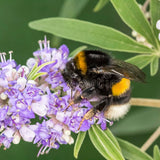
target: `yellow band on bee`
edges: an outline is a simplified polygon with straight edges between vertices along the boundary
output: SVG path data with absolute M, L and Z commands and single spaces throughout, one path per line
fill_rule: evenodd
M 82 50 L 81 52 L 80 52 L 75 56 L 75 60 L 77 69 L 81 70 L 81 74 L 84 75 L 86 74 L 87 70 L 87 66 L 85 54 Z
M 120 82 L 117 83 L 112 86 L 112 92 L 113 96 L 119 96 L 127 91 L 130 87 L 130 80 L 125 78 L 122 78 Z

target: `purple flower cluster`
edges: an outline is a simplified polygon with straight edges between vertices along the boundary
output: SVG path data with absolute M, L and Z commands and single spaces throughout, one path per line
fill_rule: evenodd
M 62 45 L 59 49 L 50 48 L 50 43 L 46 39 L 43 41 L 39 41 L 40 50 L 33 53 L 34 57 L 27 60 L 27 66 L 16 65 L 15 61 L 12 58 L 12 52 L 9 52 L 10 56 L 9 60 L 6 60 L 5 53 L 0 53 L 1 60 L 0 67 L 0 139 L 0 145 L 2 145 L 6 148 L 10 147 L 11 143 L 18 144 L 21 139 L 28 142 L 32 142 L 40 147 L 38 155 L 48 153 L 50 149 L 54 148 L 58 149 L 60 144 L 72 144 L 74 141 L 71 135 L 71 131 L 76 133 L 80 131 L 87 131 L 90 127 L 98 119 L 98 124 L 101 124 L 101 129 L 106 129 L 106 120 L 101 113 L 95 115 L 91 120 L 84 120 L 79 130 L 80 123 L 85 114 L 93 107 L 88 100 L 84 100 L 79 104 L 74 104 L 70 106 L 72 100 L 72 96 L 78 91 L 82 91 L 77 87 L 71 94 L 71 90 L 65 82 L 61 73 L 69 59 L 68 58 L 69 50 L 66 45 Z M 31 72 L 33 78 L 35 73 L 36 75 L 35 69 L 33 72 L 33 68 L 35 68 L 36 63 L 38 67 L 44 65 L 38 73 L 45 72 L 46 74 L 36 79 L 30 79 Z M 38 122 L 35 124 L 32 123 L 32 119 L 36 119 L 34 118 L 39 115 L 39 119 L 43 122 Z M 46 63 L 51 62 L 53 63 Z

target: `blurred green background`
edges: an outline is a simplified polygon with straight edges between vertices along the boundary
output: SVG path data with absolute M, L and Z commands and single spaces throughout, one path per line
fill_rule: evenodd
M 45 33 L 39 32 L 32 30 L 28 27 L 28 23 L 33 20 L 50 17 L 56 17 L 62 14 L 61 9 L 65 1 L 67 0 L 14 0 L 0 0 L 0 51 L 9 52 L 7 51 L 13 50 L 14 52 L 13 56 L 17 63 L 24 64 L 28 58 L 32 56 L 33 51 L 38 50 L 38 45 L 37 41 L 44 38 Z M 140 147 L 154 131 L 160 124 L 160 109 L 149 108 L 141 107 L 137 107 L 133 106 L 126 117 L 118 122 L 115 122 L 113 126 L 110 128 L 116 136 L 120 137 Z M 131 36 L 131 30 L 123 23 L 110 3 L 105 6 L 102 10 L 96 13 L 92 11 L 98 0 L 85 0 L 88 1 L 76 18 L 88 21 L 113 27 Z M 149 67 L 146 67 L 144 70 L 147 76 L 147 84 L 132 83 L 132 95 L 133 97 L 156 98 L 160 98 L 160 71 L 155 77 L 150 77 L 149 72 Z M 39 149 L 34 145 L 26 142 L 22 142 L 18 145 L 12 145 L 10 149 L 4 151 L 2 146 L 0 150 L 0 159 L 11 160 L 20 160 L 18 159 L 29 160 L 36 159 L 36 156 Z M 73 160 L 73 145 L 63 145 L 57 150 L 51 150 L 49 154 L 41 156 L 37 159 L 41 160 L 44 159 L 50 160 L 55 159 L 66 159 Z M 81 149 L 78 159 L 95 160 L 100 160 L 104 159 L 94 148 L 90 141 L 88 136 L 87 136 Z M 72 51 L 83 44 L 63 39 L 58 46 L 64 43 L 69 47 L 70 51 Z M 114 57 L 122 59 L 126 59 L 134 55 L 133 53 L 124 53 L 108 51 Z M 68 12 L 66 13 L 70 16 L 75 8 L 68 7 Z M 148 151 L 148 153 L 152 155 L 153 144 Z M 52 47 L 57 46 L 57 42 L 52 41 Z M 159 137 L 154 144 L 160 144 Z M 52 35 L 47 35 L 48 39 L 53 39 Z M 90 49 L 99 49 L 93 46 L 89 46 Z M 76 134 L 72 136 L 76 138 Z

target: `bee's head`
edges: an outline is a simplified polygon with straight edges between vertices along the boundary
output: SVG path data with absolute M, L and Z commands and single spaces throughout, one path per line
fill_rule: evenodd
M 73 60 L 72 58 L 69 62 L 68 61 L 65 68 L 62 72 L 62 74 L 65 81 L 71 85 L 71 83 L 76 83 L 78 79 L 79 75 L 78 77 L 77 69 Z

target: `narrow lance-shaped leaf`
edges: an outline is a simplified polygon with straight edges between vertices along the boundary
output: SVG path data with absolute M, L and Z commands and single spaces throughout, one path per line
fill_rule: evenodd
M 139 56 L 135 56 L 131 58 L 126 60 L 126 62 L 130 63 L 135 65 L 141 69 L 145 67 L 146 66 L 151 63 L 152 59 L 153 56 L 151 55 L 137 55 Z
M 84 139 L 86 135 L 86 132 L 79 132 L 79 133 L 76 140 L 74 147 L 74 157 L 77 158 L 78 158 L 78 155 L 81 147 L 83 143 Z
M 69 54 L 69 57 L 73 57 L 78 53 L 83 50 L 87 48 L 87 46 L 81 46 L 77 48 Z
M 72 19 L 64 18 L 46 18 L 48 19 L 43 19 L 35 21 L 29 23 L 29 26 L 34 29 L 47 32 L 61 37 L 81 42 L 99 47 L 103 48 L 104 49 L 114 50 L 127 52 L 140 53 L 151 53 L 154 51 L 153 50 L 145 46 L 138 43 L 134 40 L 132 39 L 128 36 L 110 27 L 108 27 L 84 21 Z
M 99 142 L 101 142 L 99 138 L 98 136 L 97 138 L 97 136 L 94 132 L 92 128 L 90 128 L 89 133 L 88 131 L 90 139 L 92 142 L 92 143 L 101 155 L 106 159 L 114 160 L 113 159 L 113 158 L 111 154 L 108 150 L 109 149 L 104 148 L 106 147 L 104 146 Z
M 114 159 L 120 160 L 124 160 L 124 159 L 120 150 L 119 151 L 119 146 L 117 149 L 117 144 L 115 144 L 115 140 L 113 140 L 110 136 L 109 138 L 108 134 L 101 130 L 97 125 L 93 125 L 90 129 L 89 132 L 89 136 L 92 142 L 95 147 L 102 155 L 103 156 L 107 159 L 110 160 L 116 160 Z
M 104 131 L 107 136 L 108 136 L 111 141 L 112 139 L 112 141 L 121 152 L 121 150 L 119 144 L 117 140 L 109 129 L 107 129 Z
M 151 62 L 150 68 L 151 76 L 153 76 L 158 72 L 159 64 L 159 57 L 158 56 L 154 56 Z
M 158 47 L 158 43 L 156 38 L 155 37 L 151 27 L 148 22 L 144 16 L 144 15 L 140 9 L 140 8 L 137 3 L 136 0 L 111 0 L 111 1 L 113 5 L 124 22 L 132 29 L 136 31 L 146 38 L 148 42 L 152 44 L 153 46 L 157 48 Z
M 64 0 L 64 3 L 63 3 L 59 13 L 59 17 L 75 18 L 80 14 L 85 7 L 89 1 L 90 0 Z M 61 42 L 62 39 L 60 37 L 54 36 L 53 35 L 52 41 L 51 41 L 53 45 L 53 46 L 58 47 Z
M 33 76 L 32 80 L 35 80 L 40 77 L 47 74 L 47 72 L 41 72 L 39 73 L 38 73 L 34 76 Z
M 36 62 L 33 67 L 28 76 L 28 80 L 30 76 L 34 74 L 34 72 L 38 66 L 38 63 Z
M 153 29 L 157 38 L 158 38 L 158 34 L 159 32 L 156 27 L 156 23 L 160 18 L 160 1 L 158 0 L 151 0 L 150 4 L 150 8 L 151 20 Z
M 38 67 L 38 63 L 36 62 L 33 67 L 29 74 L 28 73 L 28 77 L 26 78 L 31 79 L 32 79 L 32 77 L 38 72 L 36 71 Z
M 146 153 L 141 151 L 140 148 L 139 148 L 128 142 L 118 138 L 119 139 L 117 139 L 122 150 L 122 152 L 125 158 L 129 159 L 130 160 L 154 160 Z
M 45 74 L 47 73 L 43 72 L 38 73 L 42 68 L 50 64 L 56 63 L 56 61 L 52 61 L 44 63 L 41 65 L 39 67 L 37 62 L 36 62 L 32 69 L 30 73 L 29 73 L 27 78 L 29 79 L 27 80 L 34 80 L 40 76 Z
M 158 146 L 156 145 L 155 144 L 154 149 L 153 156 L 154 160 L 160 160 L 160 151 Z
M 92 11 L 96 12 L 100 11 L 109 1 L 110 0 L 98 0 L 98 2 L 94 8 L 94 10 Z

